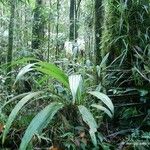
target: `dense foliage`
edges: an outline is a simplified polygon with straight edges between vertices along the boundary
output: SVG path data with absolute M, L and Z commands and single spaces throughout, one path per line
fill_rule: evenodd
M 106 150 L 113 149 L 125 150 L 129 149 L 142 150 L 150 149 L 150 61 L 150 0 L 44 0 L 0 0 L 0 104 L 0 149 L 8 149 L 12 150 L 17 149 L 24 150 L 37 149 L 60 150 L 64 149 L 73 150 L 102 149 Z

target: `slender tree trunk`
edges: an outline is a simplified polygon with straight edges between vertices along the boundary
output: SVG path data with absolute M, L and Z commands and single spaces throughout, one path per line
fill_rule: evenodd
M 76 7 L 77 3 L 76 0 L 75 1 L 75 7 L 74 5 L 75 9 L 74 24 L 74 38 L 76 42 L 78 35 L 78 16 L 77 5 Z
M 24 38 L 23 39 L 25 47 L 28 47 L 29 45 L 29 41 L 28 43 L 29 39 L 29 34 L 30 28 L 27 28 L 28 23 L 28 19 L 29 15 L 28 17 L 29 13 L 28 15 L 29 8 L 27 7 L 27 3 L 25 3 L 24 6 L 24 13 L 25 11 L 24 18 L 24 22 L 25 28 L 23 32 L 23 36 Z
M 50 42 L 51 38 L 51 25 L 50 20 L 49 21 L 48 19 L 48 51 L 47 58 L 47 62 L 49 62 L 50 56 L 50 48 L 51 40 Z M 51 0 L 49 0 L 49 6 L 51 10 Z M 50 19 L 51 16 L 51 12 L 49 12 L 49 19 Z
M 55 55 L 56 61 L 58 59 L 59 51 L 59 43 L 58 39 L 59 29 L 59 8 L 60 4 L 59 0 L 57 0 L 57 18 L 56 31 L 56 51 Z
M 102 0 L 95 0 L 95 53 L 96 57 L 95 64 L 98 65 L 100 64 L 101 60 L 100 43 L 101 39 L 101 33 L 102 19 L 102 7 L 101 9 L 102 4 Z
M 75 38 L 74 30 L 75 28 L 75 22 L 74 24 L 75 20 L 75 0 L 70 0 L 70 17 L 69 15 L 70 19 L 70 28 L 69 41 L 73 41 Z
M 34 18 L 32 32 L 32 49 L 34 50 L 38 50 L 41 46 L 43 42 L 44 36 L 44 19 L 42 11 L 43 11 L 43 0 L 36 0 L 36 2 L 34 12 Z M 42 59 L 41 56 L 42 58 L 42 54 L 41 54 L 37 56 L 38 58 Z M 38 52 L 35 53 L 38 54 Z
M 77 40 L 78 36 L 78 31 L 79 27 L 78 23 L 79 19 L 79 11 L 81 0 L 77 0 L 79 1 L 75 0 L 75 15 L 74 28 L 75 32 L 74 30 L 75 37 L 75 40 Z
M 51 41 L 50 43 L 51 33 L 51 26 L 49 21 L 48 23 L 48 51 L 47 58 L 47 62 L 49 62 L 50 56 L 50 45 Z
M 95 0 L 95 27 L 94 25 L 95 29 L 95 54 L 96 58 L 95 61 L 95 65 L 100 65 L 101 59 L 101 54 L 100 47 L 101 37 L 102 33 L 101 35 L 102 20 L 102 7 L 101 9 L 102 4 L 102 0 Z M 97 84 L 101 81 L 98 80 L 100 80 L 98 74 L 96 76 L 96 82 Z
M 76 1 L 78 0 L 70 0 L 70 29 L 69 40 L 72 41 L 76 41 L 78 37 L 78 27 L 79 29 L 78 22 L 78 11 L 80 6 L 81 0 Z
M 0 6 L 0 15 L 3 16 L 3 10 L 4 8 L 2 3 Z M 2 28 L 3 24 L 3 21 L 1 20 L 0 25 Z
M 11 92 L 11 82 L 12 84 L 11 78 L 12 66 L 11 66 L 13 54 L 13 41 L 14 29 L 14 25 L 15 9 L 15 0 L 11 0 L 10 3 L 11 6 L 10 11 L 11 15 L 10 15 L 9 30 L 8 45 L 7 61 L 8 66 L 7 67 L 7 72 L 8 78 L 6 82 L 8 86 L 8 92 Z

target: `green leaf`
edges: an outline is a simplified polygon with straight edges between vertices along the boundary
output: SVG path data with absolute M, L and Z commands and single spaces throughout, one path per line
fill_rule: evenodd
M 89 132 L 93 143 L 96 147 L 97 146 L 97 142 L 95 134 L 97 132 L 97 128 L 98 128 L 97 124 L 93 116 L 89 110 L 84 106 L 83 105 L 79 105 L 78 107 L 81 114 L 84 122 L 87 123 L 87 124 L 90 128 Z
M 111 119 L 113 115 L 112 114 L 108 109 L 100 105 L 94 104 L 91 105 L 91 106 L 103 111 L 104 111 Z
M 35 63 L 33 64 L 29 64 L 22 68 L 18 74 L 16 78 L 15 84 L 19 79 L 21 79 L 23 75 L 24 75 L 28 72 L 34 69 L 35 68 L 31 68 L 35 65 Z
M 60 109 L 63 107 L 63 104 L 59 103 L 51 103 L 51 104 L 47 106 L 42 110 L 35 116 L 26 130 L 21 142 L 20 147 L 19 149 L 21 150 L 25 150 L 27 147 L 30 141 L 34 135 L 35 134 L 39 131 L 40 131 L 47 126 L 44 125 L 47 125 L 53 118 L 53 117 L 58 111 Z
M 32 61 L 36 62 L 40 61 L 39 60 L 32 57 L 24 57 L 26 58 L 19 59 L 12 61 L 12 64 L 11 65 L 13 66 L 21 64 L 27 64 L 29 62 L 34 62 Z
M 147 76 L 145 74 L 144 75 L 142 71 L 140 71 L 136 66 L 131 70 L 135 71 L 134 70 L 138 72 L 142 78 L 148 81 L 149 83 L 150 81 L 149 77 L 148 79 Z
M 96 97 L 102 101 L 109 109 L 112 113 L 113 115 L 114 113 L 114 106 L 112 102 L 109 97 L 105 94 L 97 91 L 90 91 L 92 92 L 87 92 L 90 94 Z
M 100 64 L 100 68 L 105 66 L 107 64 L 105 64 L 109 56 L 109 53 L 107 53 L 102 60 Z
M 89 132 L 91 139 L 95 147 L 97 147 L 97 141 L 96 137 L 95 132 L 90 129 Z
M 37 66 L 35 67 L 36 69 L 37 70 L 52 77 L 56 79 L 67 87 L 69 87 L 69 85 L 68 76 L 61 70 L 56 66 L 52 64 L 45 62 L 41 62 L 37 63 Z
M 17 114 L 20 110 L 28 101 L 34 97 L 35 97 L 41 93 L 42 92 L 34 92 L 32 93 L 31 93 L 24 97 L 19 101 L 11 112 L 6 123 L 5 129 L 3 133 L 2 143 L 4 143 L 6 137 L 12 124 L 12 123 L 14 120 Z
M 82 79 L 81 75 L 70 75 L 69 78 L 69 84 L 73 98 L 73 102 L 74 104 L 77 97 L 77 95 L 81 95 L 82 83 Z
M 24 58 L 11 61 L 13 62 L 8 66 L 17 66 L 23 64 L 28 64 L 28 62 L 34 62 L 32 61 L 36 62 L 40 61 L 39 60 L 32 57 L 26 57 Z M 2 64 L 1 67 L 4 66 L 2 67 L 7 67 L 8 65 L 8 63 L 4 63 L 6 64 Z
M 39 71 L 50 76 L 54 78 L 63 84 L 67 87 L 69 87 L 69 85 L 68 76 L 61 70 L 56 66 L 52 64 L 45 62 L 36 62 L 38 63 L 29 64 L 22 68 L 18 74 L 16 78 L 15 84 L 19 79 L 21 79 L 23 75 L 30 71 L 35 70 Z
M 15 101 L 15 100 L 25 96 L 30 93 L 22 93 L 24 94 L 20 94 L 12 98 L 4 103 L 2 107 L 0 107 L 0 114 L 2 110 L 7 104 L 8 104 Z

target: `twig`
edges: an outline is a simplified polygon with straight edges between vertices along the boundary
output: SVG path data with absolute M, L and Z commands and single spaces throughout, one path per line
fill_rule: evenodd
M 114 137 L 120 134 L 123 134 L 129 132 L 133 132 L 137 129 L 124 129 L 126 130 L 122 130 L 111 134 L 106 137 Z

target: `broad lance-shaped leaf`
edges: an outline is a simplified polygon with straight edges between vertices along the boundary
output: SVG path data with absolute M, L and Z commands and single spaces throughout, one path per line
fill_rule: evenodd
M 28 101 L 34 97 L 35 97 L 40 94 L 41 94 L 41 90 L 40 92 L 34 92 L 29 94 L 23 98 L 19 101 L 11 112 L 6 123 L 5 129 L 3 133 L 2 143 L 4 143 L 5 139 L 5 138 L 7 135 L 12 124 L 12 123 L 14 120 L 17 114 L 20 110 Z
M 31 68 L 35 65 L 35 63 L 33 64 L 29 64 L 22 68 L 18 74 L 16 78 L 15 84 L 19 79 L 23 78 L 21 77 L 23 76 L 28 72 L 34 69 L 35 68 Z
M 37 62 L 36 68 L 35 66 L 36 70 L 41 71 L 41 72 L 50 76 L 56 79 L 60 82 L 62 83 L 67 87 L 69 87 L 68 76 L 61 70 L 56 66 L 53 64 L 52 64 L 45 62 L 39 62 L 38 64 Z
M 100 64 L 100 67 L 103 67 L 105 64 L 109 56 L 109 53 L 107 53 L 102 60 Z
M 59 103 L 51 103 L 51 104 L 47 106 L 42 110 L 35 116 L 26 130 L 21 142 L 20 147 L 19 149 L 21 150 L 25 150 L 27 147 L 29 143 L 34 135 L 35 134 L 39 131 L 41 132 L 43 128 L 47 127 L 44 125 L 48 125 L 48 121 L 49 123 L 53 118 L 53 117 L 58 111 L 59 110 L 63 107 L 63 104 Z
M 97 141 L 96 136 L 94 131 L 90 129 L 89 132 L 91 139 L 95 147 L 97 147 Z
M 103 111 L 111 118 L 112 118 L 113 114 L 110 112 L 111 111 L 106 108 L 100 105 L 96 104 L 92 104 L 91 106 Z
M 0 107 L 0 113 L 1 113 L 3 108 L 10 103 L 15 101 L 15 100 L 23 97 L 29 94 L 30 93 L 22 93 L 24 94 L 20 94 L 12 98 L 4 103 L 3 106 Z
M 95 134 L 97 132 L 97 128 L 98 128 L 97 124 L 93 116 L 89 110 L 84 106 L 83 105 L 79 105 L 78 107 L 81 114 L 84 122 L 87 123 L 87 124 L 90 128 L 89 132 L 93 143 L 96 147 L 97 146 L 97 142 Z
M 82 93 L 81 92 L 81 90 L 82 86 L 81 88 L 82 84 L 82 79 L 81 75 L 70 75 L 69 78 L 69 84 L 70 88 L 73 98 L 73 102 L 74 104 L 76 99 L 77 93 L 78 92 Z
M 33 61 L 37 62 L 40 61 L 36 59 L 31 57 L 27 57 L 20 59 L 20 58 L 16 60 L 13 60 L 11 64 L 8 66 L 14 66 L 23 64 L 27 64 L 29 61 Z M 6 63 L 4 64 L 2 64 L 1 67 L 6 67 L 9 65 Z
M 114 111 L 114 106 L 112 102 L 108 96 L 107 95 L 97 91 L 90 91 L 92 92 L 87 92 L 90 94 L 96 97 L 102 101 L 109 109 L 112 113 L 113 115 Z
M 20 58 L 11 62 L 13 63 L 11 64 L 12 66 L 24 64 L 28 64 L 28 62 L 34 62 L 32 61 L 36 62 L 40 61 L 39 60 L 32 57 L 27 57 L 20 59 Z

